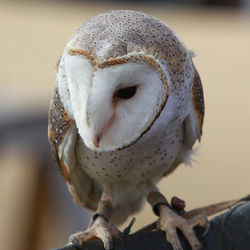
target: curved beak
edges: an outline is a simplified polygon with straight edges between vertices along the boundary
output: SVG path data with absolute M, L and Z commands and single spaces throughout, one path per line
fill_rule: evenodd
M 106 132 L 111 126 L 115 118 L 115 113 L 113 113 L 109 120 L 108 120 L 100 130 L 96 132 L 93 139 L 93 143 L 96 148 L 99 148 L 99 146 L 103 137 Z
M 102 136 L 103 133 L 99 133 L 95 135 L 93 141 L 94 146 L 97 148 L 98 148 L 101 140 Z

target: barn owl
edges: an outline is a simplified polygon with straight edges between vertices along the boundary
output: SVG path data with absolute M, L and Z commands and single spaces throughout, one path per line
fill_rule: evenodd
M 192 54 L 174 32 L 166 25 L 157 19 L 141 12 L 125 10 L 115 10 L 94 16 L 78 29 L 66 46 L 58 64 L 57 82 L 49 112 L 49 138 L 54 158 L 62 174 L 75 201 L 81 205 L 95 212 L 87 229 L 74 235 L 81 243 L 98 236 L 103 242 L 105 249 L 112 249 L 112 239 L 118 232 L 116 226 L 124 222 L 128 216 L 139 211 L 147 200 L 159 218 L 159 228 L 166 232 L 167 239 L 175 249 L 182 249 L 181 245 L 176 233 L 176 228 L 180 228 L 194 250 L 200 248 L 200 244 L 193 231 L 195 225 L 204 225 L 204 220 L 200 218 L 187 221 L 173 211 L 168 204 L 167 200 L 156 186 L 161 178 L 173 172 L 180 163 L 189 163 L 194 143 L 201 138 L 204 112 L 203 92 L 200 77 L 192 61 Z

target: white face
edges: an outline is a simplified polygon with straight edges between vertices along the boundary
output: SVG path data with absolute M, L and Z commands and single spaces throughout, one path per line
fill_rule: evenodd
M 158 73 L 144 63 L 138 63 L 130 62 L 123 64 L 98 69 L 95 72 L 87 59 L 81 56 L 75 56 L 65 55 L 64 59 L 67 77 L 67 83 L 70 95 L 70 101 L 65 105 L 73 114 L 79 133 L 83 140 L 86 146 L 94 150 L 103 151 L 112 151 L 129 145 L 134 142 L 150 127 L 161 107 L 161 104 L 165 101 L 166 93 L 165 87 Z M 60 76 L 59 78 L 59 88 L 60 86 Z

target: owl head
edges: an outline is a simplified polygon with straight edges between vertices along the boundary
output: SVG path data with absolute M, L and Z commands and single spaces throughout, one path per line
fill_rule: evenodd
M 171 83 L 175 74 L 181 71 L 183 76 L 176 82 L 177 87 L 179 81 L 185 81 L 185 63 L 190 59 L 185 47 L 171 30 L 157 19 L 140 12 L 132 11 L 111 11 L 92 18 L 79 29 L 67 45 L 60 61 L 58 73 L 58 88 L 64 107 L 75 121 L 79 134 L 86 146 L 93 150 L 102 151 L 112 151 L 123 148 L 137 141 L 143 134 L 149 130 L 164 109 L 171 91 Z M 173 93 L 179 94 L 176 86 Z M 175 111 L 171 110 L 172 116 Z

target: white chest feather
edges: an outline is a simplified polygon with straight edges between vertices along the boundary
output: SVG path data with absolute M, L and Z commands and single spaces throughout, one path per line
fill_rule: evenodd
M 123 182 L 128 183 L 132 186 L 149 181 L 154 183 L 158 181 L 161 177 L 171 166 L 178 154 L 183 140 L 183 127 L 181 125 L 169 131 L 158 128 L 153 128 L 150 130 L 134 144 L 121 150 L 110 152 L 101 152 L 93 151 L 86 147 L 80 138 L 77 143 L 77 156 L 82 168 L 94 179 L 103 185 L 106 183 L 114 183 Z

